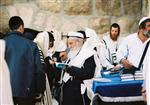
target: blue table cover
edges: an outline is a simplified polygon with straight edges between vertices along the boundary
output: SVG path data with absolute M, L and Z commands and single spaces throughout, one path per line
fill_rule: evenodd
M 141 96 L 141 86 L 143 82 L 143 80 L 139 80 L 125 81 L 121 81 L 120 76 L 115 74 L 115 75 L 108 76 L 108 75 L 102 76 L 105 78 L 113 80 L 110 82 L 105 82 L 93 81 L 93 85 L 92 90 L 93 88 L 94 93 L 98 93 L 102 96 L 111 97 L 121 97 L 136 96 Z

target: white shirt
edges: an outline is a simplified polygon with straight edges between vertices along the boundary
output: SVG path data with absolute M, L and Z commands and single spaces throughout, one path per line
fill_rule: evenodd
M 116 56 L 117 54 L 117 62 L 121 62 L 119 61 L 124 58 L 128 60 L 129 60 L 129 61 L 133 66 L 138 67 L 140 60 L 144 50 L 145 46 L 147 42 L 147 41 L 143 43 L 139 38 L 137 33 L 133 33 L 135 34 L 132 34 L 126 37 L 123 41 L 118 50 Z
M 121 43 L 123 39 L 122 37 L 118 37 L 117 41 L 114 41 L 110 38 L 109 34 L 108 36 L 104 36 L 103 41 L 104 45 L 105 43 L 105 47 L 106 48 L 102 47 L 101 52 L 101 56 L 105 56 L 105 61 L 102 62 L 105 62 L 105 67 L 106 65 L 109 69 L 110 68 L 114 67 L 113 63 L 115 63 L 114 59 L 115 61 L 115 57 L 113 60 L 113 56 L 116 57 L 116 54 L 117 50 Z M 102 65 L 104 66 L 103 63 Z

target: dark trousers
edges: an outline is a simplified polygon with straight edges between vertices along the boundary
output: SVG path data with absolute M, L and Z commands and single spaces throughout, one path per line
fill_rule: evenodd
M 13 97 L 14 105 L 35 105 L 35 103 L 34 99 L 28 98 L 23 98 L 17 97 Z
M 75 79 L 71 80 L 70 80 L 66 82 L 63 86 L 63 97 L 62 104 L 60 105 L 84 105 L 84 101 L 85 103 L 85 105 L 90 105 L 90 101 L 87 95 L 85 93 L 82 97 L 81 92 L 80 84 L 83 83 L 79 80 Z

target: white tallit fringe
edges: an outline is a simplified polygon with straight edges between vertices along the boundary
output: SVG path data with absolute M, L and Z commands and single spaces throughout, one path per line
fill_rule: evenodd
M 98 58 L 97 51 L 94 55 L 94 60 L 96 64 L 95 72 L 94 77 L 101 77 L 101 73 L 100 72 L 102 68 L 101 64 L 100 63 L 100 59 Z

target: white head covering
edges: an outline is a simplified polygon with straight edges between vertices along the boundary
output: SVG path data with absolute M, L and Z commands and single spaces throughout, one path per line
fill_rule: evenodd
M 49 42 L 49 37 L 48 32 L 44 31 L 44 32 L 39 33 L 34 40 L 35 44 L 36 42 L 39 48 L 40 46 L 40 48 L 42 51 L 44 55 L 44 57 L 46 57 L 48 52 Z
M 139 22 L 139 27 L 140 25 L 143 21 L 144 21 L 148 19 L 150 19 L 150 17 L 145 17 L 141 18 Z
M 67 47 L 65 43 L 64 43 L 62 39 L 61 41 L 61 35 L 57 30 L 53 29 L 52 30 L 51 29 L 52 33 L 54 36 L 55 42 L 54 40 L 54 45 L 53 49 L 56 51 L 61 52 L 61 51 L 65 51 L 65 50 Z
M 84 38 L 83 34 L 82 34 L 78 32 L 69 32 L 67 36 L 70 37 L 75 37 L 80 38 Z
M 89 28 L 87 28 L 85 29 L 86 37 L 88 37 L 84 45 L 85 46 L 93 49 L 93 48 L 101 45 L 100 39 L 99 38 L 94 30 Z
M 0 40 L 0 96 L 1 98 L 0 105 L 13 105 L 12 97 L 12 93 L 11 88 L 10 79 L 9 70 L 5 60 L 4 57 L 5 53 L 4 55 L 5 51 L 5 42 L 2 40 Z
M 95 46 L 97 48 L 97 52 L 94 53 L 94 60 L 96 64 L 95 76 L 100 76 L 100 72 L 101 68 L 100 59 L 98 58 L 98 54 L 101 46 L 102 47 L 103 46 L 98 36 L 95 31 L 95 30 L 88 28 L 85 29 L 86 37 L 88 37 L 84 45 L 84 47 L 85 47 L 91 50 L 94 50 Z

